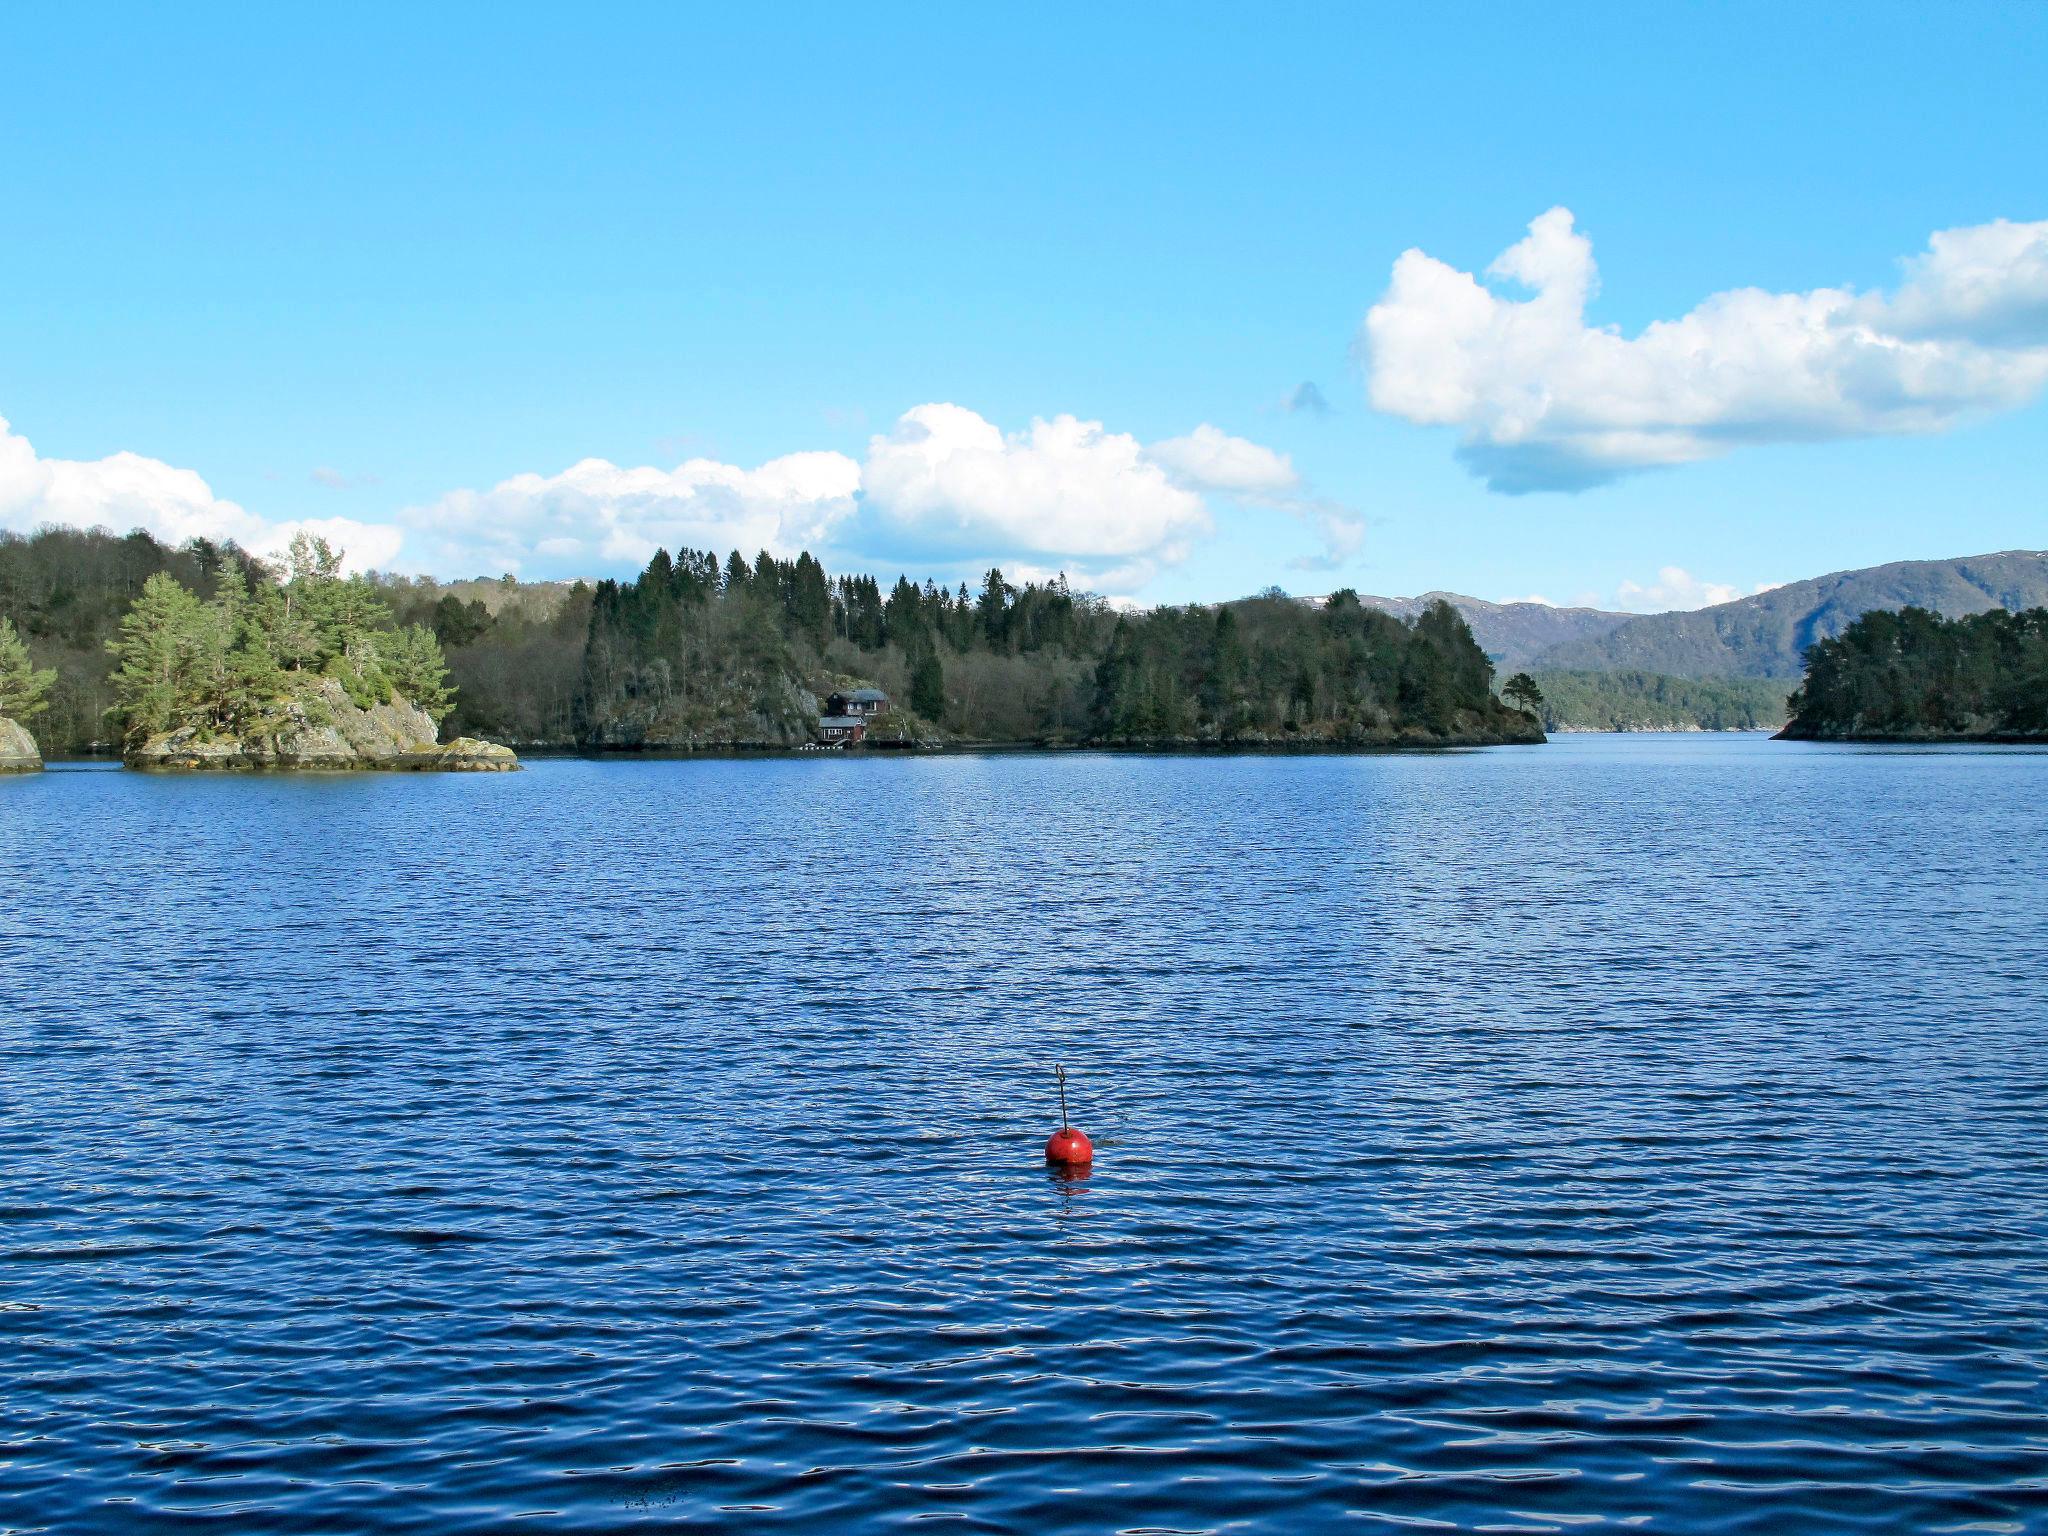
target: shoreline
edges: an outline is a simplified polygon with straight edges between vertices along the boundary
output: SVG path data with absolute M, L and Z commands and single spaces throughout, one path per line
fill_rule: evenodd
M 699 747 L 619 747 L 589 748 L 521 744 L 515 748 L 521 760 L 613 762 L 715 759 L 773 760 L 888 759 L 941 756 L 1068 755 L 1087 753 L 1166 756 L 1346 756 L 1457 752 L 1548 745 L 1546 740 L 1491 740 L 1459 739 L 1438 742 L 1364 743 L 1234 743 L 1173 741 L 1110 743 L 964 741 L 908 746 L 821 747 L 736 744 Z M 250 763 L 224 767 L 129 764 L 119 752 L 65 754 L 44 759 L 49 766 L 99 766 L 155 776 L 266 776 L 311 773 L 351 776 L 364 774 L 432 772 L 403 765 Z

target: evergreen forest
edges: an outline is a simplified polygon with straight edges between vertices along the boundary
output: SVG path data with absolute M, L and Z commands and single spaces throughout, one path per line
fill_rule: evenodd
M 1790 701 L 1792 717 L 1784 735 L 1811 739 L 2036 739 L 2048 735 L 2048 606 L 2012 612 L 2000 608 L 1952 620 L 1918 607 L 1865 613 L 1840 634 L 1808 649 L 1806 679 Z

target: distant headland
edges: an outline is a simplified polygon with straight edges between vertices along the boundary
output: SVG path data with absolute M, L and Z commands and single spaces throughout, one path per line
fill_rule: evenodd
M 1808 650 L 1806 680 L 1790 700 L 1792 718 L 1779 736 L 1785 739 L 1823 741 L 1983 741 L 2048 743 L 2048 606 L 2012 612 L 1997 609 L 1952 620 L 1916 606 L 1897 612 L 1867 612 L 1836 637 L 1821 641 Z

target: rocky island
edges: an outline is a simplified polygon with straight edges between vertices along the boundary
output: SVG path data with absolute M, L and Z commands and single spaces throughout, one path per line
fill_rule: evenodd
M 335 680 L 319 677 L 281 705 L 279 721 L 259 736 L 221 735 L 191 724 L 155 734 L 127 748 L 123 758 L 128 767 L 147 770 L 300 769 L 324 770 L 509 771 L 519 767 L 516 755 L 503 745 L 466 737 L 439 744 L 434 718 L 395 693 L 388 701 L 359 708 Z
M 321 541 L 300 536 L 282 574 L 231 548 L 219 550 L 211 597 L 201 599 L 165 572 L 149 577 L 113 643 L 116 708 L 125 726 L 125 764 L 144 770 L 329 770 L 507 771 L 520 766 L 511 749 L 471 737 L 439 742 L 439 724 L 454 704 L 438 642 L 427 628 L 398 626 L 368 580 L 340 575 L 340 554 Z

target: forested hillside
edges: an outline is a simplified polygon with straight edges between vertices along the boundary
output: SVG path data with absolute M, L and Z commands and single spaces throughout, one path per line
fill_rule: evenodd
M 1491 697 L 1491 668 L 1454 609 L 1436 603 L 1410 624 L 1365 608 L 1354 593 L 1338 593 L 1313 610 L 1279 593 L 1237 603 L 1121 614 L 1060 580 L 1016 585 L 992 568 L 976 593 L 898 578 L 886 595 L 871 576 L 829 578 L 815 558 L 745 560 L 686 551 L 673 559 L 660 553 L 635 582 L 597 585 L 573 733 L 583 744 L 613 746 L 794 745 L 808 739 L 821 691 L 860 680 L 879 682 L 897 704 L 880 729 L 914 740 L 936 733 L 982 741 L 1336 743 L 1535 736 L 1534 726 Z
M 1545 700 L 1537 711 L 1549 731 L 1661 731 L 1778 729 L 1787 719 L 1787 697 L 1798 684 L 1798 679 L 1686 678 L 1639 672 L 1556 671 L 1538 670 L 1532 675 Z
M 2015 613 L 1992 611 L 1952 621 L 1920 608 L 1866 614 L 1837 637 L 1818 643 L 1810 653 L 1806 680 L 1792 700 L 1792 719 L 1782 734 L 1799 739 L 1941 740 L 1948 739 L 2048 740 L 2048 606 Z

